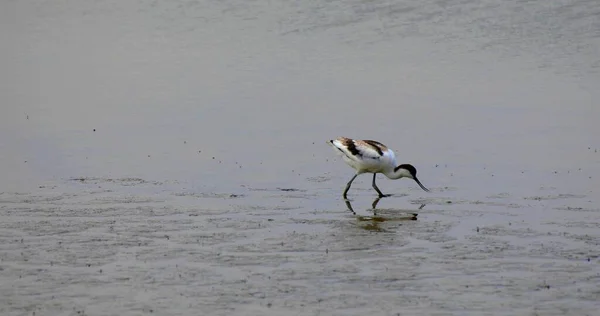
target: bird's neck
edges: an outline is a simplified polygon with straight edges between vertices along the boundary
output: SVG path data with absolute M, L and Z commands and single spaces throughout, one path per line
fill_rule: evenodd
M 384 173 L 384 175 L 390 179 L 399 179 L 405 177 L 411 177 L 410 173 L 408 170 L 401 168 L 400 168 L 396 170 L 392 169 L 387 172 Z

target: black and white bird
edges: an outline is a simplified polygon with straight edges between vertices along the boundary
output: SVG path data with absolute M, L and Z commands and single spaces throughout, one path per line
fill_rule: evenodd
M 346 163 L 356 170 L 356 173 L 347 184 L 342 196 L 347 199 L 347 193 L 356 177 L 363 173 L 373 173 L 373 178 L 372 185 L 380 197 L 390 196 L 382 193 L 375 183 L 377 173 L 381 173 L 390 179 L 409 178 L 415 180 L 420 187 L 425 191 L 430 192 L 427 188 L 423 186 L 416 176 L 417 172 L 416 168 L 410 164 L 403 164 L 397 165 L 395 154 L 393 151 L 381 143 L 373 140 L 356 140 L 344 137 L 340 137 L 334 140 L 327 141 L 342 157 Z

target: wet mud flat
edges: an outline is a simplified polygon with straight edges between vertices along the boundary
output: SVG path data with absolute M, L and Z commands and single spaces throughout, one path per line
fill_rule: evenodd
M 600 308 L 600 167 L 599 126 L 600 72 L 599 1 L 364 1 L 21 1 L 0 1 L 0 12 L 7 12 L 0 31 L 8 49 L 0 55 L 2 88 L 0 114 L 0 315 L 597 315 Z M 376 202 L 367 176 L 353 182 L 348 205 L 339 196 L 352 173 L 323 142 L 336 136 L 378 140 L 395 150 L 400 163 L 413 163 L 431 195 L 404 182 L 377 182 L 383 192 L 397 194 Z
M 349 209 L 337 192 L 286 188 L 247 188 L 233 192 L 203 192 L 178 189 L 173 183 L 147 181 L 140 179 L 81 179 L 42 187 L 34 192 L 1 192 L 0 200 L 0 315 L 366 315 L 596 315 L 600 303 L 600 212 L 585 195 L 553 194 L 519 197 L 508 194 L 489 195 L 485 200 L 459 200 L 434 187 L 434 194 L 425 198 L 403 194 L 375 201 L 368 189 L 358 187 Z

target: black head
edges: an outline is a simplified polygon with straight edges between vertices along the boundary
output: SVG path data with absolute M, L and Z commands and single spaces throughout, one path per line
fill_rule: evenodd
M 417 183 L 424 191 L 429 192 L 429 190 L 421 184 L 416 175 L 417 174 L 417 170 L 416 169 L 413 165 L 409 164 L 402 164 L 396 167 L 395 167 L 394 171 L 398 171 L 399 169 L 403 169 L 409 172 L 409 173 L 414 181 L 415 180 Z
M 396 167 L 395 167 L 394 171 L 398 171 L 400 169 L 404 169 L 408 171 L 414 179 L 415 178 L 416 178 L 417 169 L 412 165 L 410 164 L 402 164 Z

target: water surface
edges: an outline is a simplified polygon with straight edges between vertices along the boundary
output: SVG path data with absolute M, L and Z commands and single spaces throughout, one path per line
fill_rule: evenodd
M 171 1 L 83 1 L 75 2 L 7 1 L 0 3 L 0 33 L 7 48 L 0 52 L 0 96 L 0 312 L 4 315 L 288 315 L 593 315 L 600 307 L 600 161 L 598 89 L 600 82 L 600 5 L 595 1 L 328 1 Z M 408 180 L 390 181 L 379 176 L 378 187 L 394 196 L 377 201 L 367 174 L 356 179 L 346 204 L 340 194 L 353 173 L 324 142 L 338 136 L 375 139 L 394 149 L 401 162 L 414 164 L 430 195 Z

